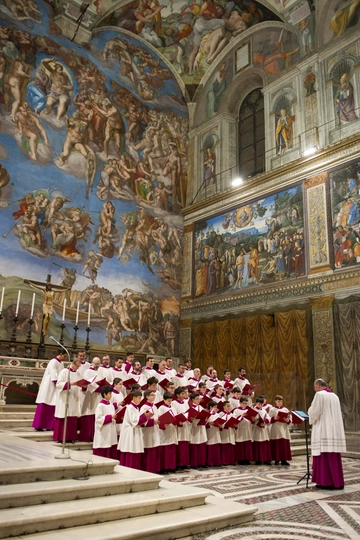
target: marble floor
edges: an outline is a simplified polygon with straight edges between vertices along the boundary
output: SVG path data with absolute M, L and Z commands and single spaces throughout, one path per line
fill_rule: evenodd
M 294 457 L 290 467 L 268 466 L 254 466 L 227 467 L 197 471 L 189 470 L 166 477 L 170 482 L 202 487 L 211 491 L 213 495 L 229 500 L 257 506 L 259 510 L 252 522 L 239 527 L 189 537 L 189 540 L 276 540 L 328 539 L 336 540 L 345 539 L 360 540 L 360 460 L 344 458 L 343 463 L 346 484 L 344 491 L 320 491 L 310 482 L 306 489 L 306 480 L 298 481 L 306 472 L 306 460 L 304 456 Z

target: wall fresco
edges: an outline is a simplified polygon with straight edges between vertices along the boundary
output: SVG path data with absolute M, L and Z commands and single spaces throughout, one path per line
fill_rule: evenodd
M 303 199 L 302 186 L 297 186 L 234 209 L 224 214 L 196 224 L 194 232 L 194 270 L 193 283 L 195 284 L 193 294 L 197 297 L 248 288 L 299 277 L 305 274 Z
M 84 49 L 59 35 L 48 4 L 30 0 L 23 3 L 6 2 L 1 6 L 0 37 L 0 139 L 1 285 L 6 288 L 5 303 L 12 313 L 18 289 L 22 290 L 22 307 L 26 316 L 32 292 L 22 279 L 43 280 L 51 273 L 53 283 L 64 283 L 68 290 L 53 293 L 53 311 L 48 332 L 58 336 L 65 298 L 67 302 L 65 318 L 67 337 L 71 333 L 79 301 L 81 327 L 79 336 L 82 343 L 87 314 L 90 310 L 93 342 L 122 350 L 130 348 L 137 351 L 164 354 L 177 353 L 183 226 L 181 210 L 186 198 L 187 142 L 188 123 L 186 106 L 176 80 L 156 54 L 137 40 L 114 30 L 99 32 Z M 36 311 L 42 311 L 43 293 L 36 291 Z

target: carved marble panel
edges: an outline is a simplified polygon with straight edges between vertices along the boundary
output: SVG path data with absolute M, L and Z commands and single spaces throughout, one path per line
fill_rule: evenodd
M 322 173 L 313 177 L 304 183 L 306 188 L 306 196 L 308 216 L 308 225 L 307 229 L 308 233 L 309 257 L 309 269 L 310 273 L 322 271 L 327 271 L 331 269 L 330 262 L 330 257 L 328 237 L 328 230 L 327 225 L 328 221 L 326 199 L 326 185 L 327 173 Z

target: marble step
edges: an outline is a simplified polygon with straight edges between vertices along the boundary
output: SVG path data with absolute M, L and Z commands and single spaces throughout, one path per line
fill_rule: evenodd
M 292 457 L 293 456 L 306 455 L 306 449 L 305 440 L 303 446 L 291 446 Z M 311 449 L 310 444 L 309 446 L 309 455 L 311 451 Z
M 33 420 L 34 415 L 33 411 L 29 411 L 29 412 L 25 411 L 19 412 L 9 411 L 11 412 L 7 411 L 0 410 L 0 420 L 6 420 L 17 419 L 19 420 L 24 419 L 28 419 Z
M 306 441 L 305 438 L 301 438 L 295 439 L 291 438 L 291 447 L 295 446 L 304 446 L 306 445 Z M 309 447 L 310 445 L 310 437 L 309 439 Z
M 91 476 L 107 474 L 113 474 L 115 465 L 118 465 L 118 461 L 113 460 L 91 455 L 91 464 L 89 465 L 84 461 L 77 461 L 69 459 L 53 459 L 38 461 L 27 461 L 3 463 L 0 470 L 0 485 L 22 484 L 31 482 L 50 481 L 81 477 L 85 474 Z
M 86 540 L 166 540 L 182 538 L 191 535 L 213 531 L 217 529 L 233 526 L 252 521 L 254 513 L 258 511 L 256 507 L 225 500 L 214 496 L 208 496 L 205 505 L 184 509 L 180 511 L 171 511 L 164 514 L 157 514 L 150 516 L 134 517 L 120 521 L 115 521 L 99 524 L 95 526 L 91 525 L 60 530 L 43 533 L 30 534 L 25 540 L 74 540 L 79 540 L 79 538 L 86 538 Z
M 67 479 L 55 481 L 43 481 L 24 484 L 4 485 L 0 487 L 0 509 L 13 508 L 25 506 L 45 504 L 83 499 L 88 499 L 95 496 L 100 497 L 153 490 L 157 489 L 162 478 L 161 476 L 141 471 L 137 471 L 125 467 L 117 466 L 114 474 L 91 476 L 85 481 L 83 480 Z
M 36 407 L 36 405 L 15 404 L 9 404 L 7 405 L 0 405 L 0 411 L 5 412 L 30 412 L 35 413 Z
M 9 418 L 2 418 L 4 419 L 0 419 L 0 429 L 14 428 L 21 427 L 31 427 L 32 425 L 33 420 L 32 418 L 26 419 L 21 419 L 13 418 L 7 419 Z
M 16 432 L 16 430 L 8 431 L 8 433 L 21 438 L 24 439 L 32 441 L 43 442 L 53 441 L 53 432 L 51 431 L 46 431 L 38 432 L 31 428 L 27 431 L 20 431 Z
M 35 506 L 31 506 L 0 510 L 0 538 L 6 538 L 16 536 L 67 528 L 127 519 L 141 516 L 178 511 L 182 509 L 205 504 L 205 500 L 209 492 L 203 489 L 185 486 L 178 490 L 161 488 L 154 490 L 101 497 L 94 497 L 90 500 L 74 500 Z M 163 518 L 163 522 L 167 522 L 167 516 Z

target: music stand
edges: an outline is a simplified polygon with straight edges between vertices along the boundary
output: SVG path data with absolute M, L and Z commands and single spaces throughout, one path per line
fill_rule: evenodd
M 309 443 L 308 439 L 309 435 L 309 418 L 308 414 L 302 411 L 297 410 L 293 410 L 292 413 L 293 424 L 299 424 L 304 423 L 305 427 L 306 454 L 307 470 L 305 474 L 301 477 L 297 483 L 297 486 L 302 480 L 306 479 L 306 488 L 308 488 L 309 478 L 311 481 L 312 474 L 310 473 L 309 452 Z

